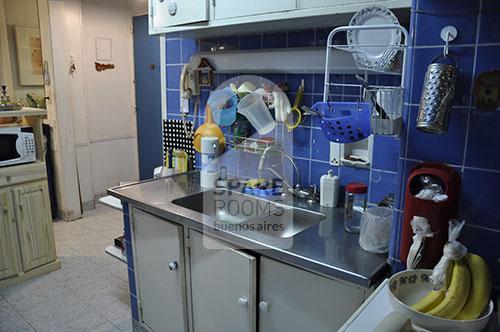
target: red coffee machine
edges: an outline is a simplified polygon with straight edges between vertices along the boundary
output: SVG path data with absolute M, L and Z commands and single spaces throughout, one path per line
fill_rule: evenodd
M 435 236 L 426 239 L 425 243 L 423 260 L 421 262 L 420 267 L 425 268 L 433 268 L 442 256 L 443 247 L 448 238 L 448 224 L 450 220 L 456 218 L 457 214 L 461 179 L 459 174 L 449 166 L 438 163 L 426 162 L 418 165 L 414 168 L 408 178 L 406 188 L 402 236 L 400 248 L 400 258 L 402 262 L 406 264 L 408 253 L 413 240 L 413 231 L 410 222 L 414 216 L 426 217 Z M 423 187 L 421 180 L 423 176 L 427 176 L 442 187 L 443 191 L 448 197 L 446 201 L 438 202 L 415 197 Z

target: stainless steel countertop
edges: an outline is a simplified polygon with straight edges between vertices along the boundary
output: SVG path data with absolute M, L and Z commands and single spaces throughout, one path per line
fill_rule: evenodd
M 177 205 L 171 202 L 176 199 L 204 190 L 199 186 L 199 172 L 195 171 L 158 179 L 134 183 L 108 189 L 108 193 L 139 208 L 157 216 L 200 231 L 208 232 L 213 236 L 241 248 L 246 248 L 261 255 L 271 258 L 330 277 L 341 279 L 365 287 L 369 287 L 379 282 L 388 268 L 386 256 L 368 252 L 361 249 L 358 243 L 358 235 L 345 233 L 343 226 L 343 210 L 339 208 L 325 208 L 316 203 L 315 204 L 294 200 L 294 206 L 321 213 L 326 216 L 324 220 L 289 239 L 282 239 L 254 231 L 220 230 L 214 230 L 211 223 L 205 215 Z

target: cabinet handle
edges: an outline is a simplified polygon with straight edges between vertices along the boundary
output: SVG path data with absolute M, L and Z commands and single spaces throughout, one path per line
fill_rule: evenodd
M 178 268 L 178 263 L 175 261 L 171 262 L 170 262 L 168 266 L 171 271 L 177 270 Z
M 268 312 L 269 310 L 269 303 L 265 301 L 261 301 L 259 304 L 259 309 L 264 312 Z
M 177 4 L 174 2 L 170 2 L 168 5 L 168 12 L 170 16 L 175 16 L 177 12 Z
M 8 212 L 8 207 L 6 206 L 4 206 L 3 209 L 2 208 L 4 214 L 7 214 Z
M 245 297 L 241 297 L 238 299 L 238 303 L 240 307 L 247 307 L 248 305 L 248 299 Z

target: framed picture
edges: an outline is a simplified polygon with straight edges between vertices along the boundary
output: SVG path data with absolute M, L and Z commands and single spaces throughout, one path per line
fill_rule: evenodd
M 15 28 L 15 37 L 17 53 L 19 82 L 21 86 L 38 86 L 43 85 L 43 65 L 41 43 L 40 33 L 39 28 L 35 27 L 16 25 Z

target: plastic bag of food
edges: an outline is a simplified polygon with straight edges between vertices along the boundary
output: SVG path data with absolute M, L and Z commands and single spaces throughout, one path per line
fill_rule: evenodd
M 448 237 L 448 241 L 445 245 L 443 249 L 443 255 L 440 260 L 435 267 L 431 276 L 430 279 L 433 284 L 435 290 L 440 289 L 445 285 L 446 279 L 446 273 L 448 266 L 451 261 L 457 261 L 463 258 L 467 253 L 467 248 L 457 240 L 466 221 L 451 220 L 449 223 Z
M 392 209 L 385 207 L 374 207 L 366 210 L 364 214 L 361 216 L 359 243 L 364 250 L 377 253 L 384 253 L 388 252 L 390 238 L 392 219 Z
M 418 216 L 414 216 L 410 222 L 414 233 L 413 242 L 409 250 L 407 258 L 407 269 L 414 269 L 418 268 L 418 266 L 424 254 L 424 251 L 426 238 L 433 237 L 434 233 L 433 233 L 429 224 L 427 218 L 422 217 Z

